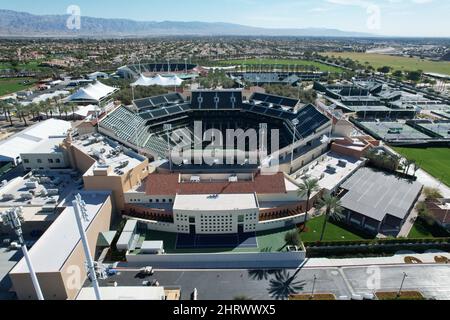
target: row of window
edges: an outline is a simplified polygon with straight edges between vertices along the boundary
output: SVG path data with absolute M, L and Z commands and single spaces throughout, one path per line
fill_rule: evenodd
M 59 164 L 61 163 L 61 159 L 46 159 L 49 161 L 47 162 L 51 164 L 55 163 Z M 25 159 L 22 161 L 26 164 L 29 164 L 30 162 L 30 160 L 29 159 Z M 41 159 L 37 159 L 37 163 L 42 164 L 43 162 L 43 160 Z
M 232 228 L 201 228 L 201 232 L 229 232 L 229 233 L 233 232 Z
M 149 199 L 149 203 L 154 203 L 152 202 L 159 203 L 171 203 L 174 201 L 171 199 L 160 199 L 162 200 L 158 199 Z M 130 203 L 131 202 L 141 203 L 143 201 L 140 199 L 130 199 Z

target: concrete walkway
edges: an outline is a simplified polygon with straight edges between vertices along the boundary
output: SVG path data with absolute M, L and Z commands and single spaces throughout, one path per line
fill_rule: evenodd
M 335 267 L 365 266 L 390 265 L 405 265 L 405 257 L 414 257 L 420 260 L 425 264 L 436 264 L 435 257 L 442 256 L 450 259 L 450 253 L 446 252 L 436 251 L 431 250 L 429 253 L 419 254 L 413 252 L 407 253 L 409 252 L 400 253 L 391 257 L 358 258 L 344 259 L 311 258 L 307 260 L 303 267 L 304 268 L 312 268 Z

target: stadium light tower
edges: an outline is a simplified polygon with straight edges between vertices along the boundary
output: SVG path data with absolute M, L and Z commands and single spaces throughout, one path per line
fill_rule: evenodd
M 167 142 L 169 154 L 169 160 L 170 172 L 172 172 L 172 155 L 170 143 L 170 132 L 172 129 L 172 125 L 170 124 L 164 124 L 163 128 L 166 132 L 167 138 Z
M 299 123 L 299 121 L 298 119 L 294 119 L 292 122 L 292 123 L 294 130 L 292 146 L 291 159 L 291 168 L 294 160 L 294 145 L 296 141 L 297 127 Z
M 72 203 L 74 208 L 77 224 L 82 242 L 86 258 L 87 265 L 89 273 L 89 278 L 91 279 L 96 297 L 97 300 L 101 300 L 101 296 L 98 282 L 96 273 L 96 269 L 91 254 L 85 230 L 83 226 L 83 221 L 88 224 L 89 220 L 89 217 L 87 213 L 86 204 L 82 199 L 80 194 L 77 194 L 74 201 Z
M 23 216 L 22 209 L 18 207 L 14 207 L 16 208 L 12 208 L 1 214 L 1 219 L 5 226 L 10 226 L 15 232 L 18 237 L 24 257 L 28 267 L 34 288 L 37 296 L 39 300 L 44 300 L 44 299 L 37 277 L 29 256 L 28 252 L 23 236 L 21 225 L 23 220 Z

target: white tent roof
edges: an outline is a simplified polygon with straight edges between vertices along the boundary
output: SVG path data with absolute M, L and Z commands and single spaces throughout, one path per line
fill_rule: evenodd
M 0 161 L 16 161 L 20 156 L 20 154 L 29 152 L 35 148 L 39 144 L 50 137 L 65 136 L 71 127 L 71 123 L 66 121 L 54 119 L 48 119 L 48 120 L 41 122 L 22 131 L 0 142 Z
M 104 98 L 108 96 L 118 89 L 105 85 L 98 81 L 93 84 L 89 84 L 87 87 L 79 89 L 79 90 L 66 99 L 69 101 L 93 101 L 98 102 Z
M 164 77 L 160 75 L 159 74 L 152 78 L 145 77 L 145 76 L 141 74 L 138 80 L 130 86 L 150 86 L 154 85 L 163 86 L 180 86 L 183 82 L 183 80 L 181 79 L 176 75 L 165 77 Z

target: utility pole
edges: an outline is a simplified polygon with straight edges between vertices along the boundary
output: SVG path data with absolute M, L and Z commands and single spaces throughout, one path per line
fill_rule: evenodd
M 406 279 L 408 276 L 406 272 L 403 272 L 403 277 L 401 285 L 399 291 L 397 295 L 397 297 L 400 297 L 403 289 L 404 283 Z
M 314 298 L 315 289 L 316 285 L 317 278 L 316 274 L 314 274 L 313 283 L 313 285 L 311 295 L 311 299 Z
M 294 130 L 292 146 L 291 159 L 291 169 L 292 171 L 292 166 L 294 159 L 294 145 L 296 141 L 297 125 L 298 127 L 299 121 L 298 119 L 294 119 L 292 122 L 292 123 Z
M 85 202 L 82 199 L 80 194 L 77 194 L 74 201 L 72 203 L 75 213 L 77 224 L 82 242 L 86 258 L 86 261 L 89 273 L 89 278 L 91 279 L 97 300 L 101 300 L 100 290 L 96 274 L 96 271 L 93 259 L 92 258 L 87 238 L 83 224 L 83 221 L 88 224 L 89 220 L 89 216 L 88 216 Z
M 30 273 L 31 278 L 38 300 L 44 300 L 44 299 L 35 271 L 30 258 L 28 252 L 23 236 L 21 225 L 23 220 L 23 213 L 21 207 L 14 207 L 1 214 L 2 221 L 5 226 L 10 226 L 15 232 L 18 237 L 25 260 Z

